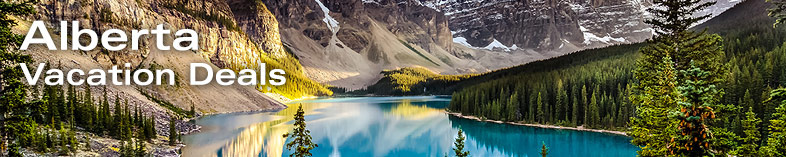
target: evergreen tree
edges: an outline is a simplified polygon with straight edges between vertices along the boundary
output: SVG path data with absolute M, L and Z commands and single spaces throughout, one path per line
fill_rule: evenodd
M 773 101 L 779 104 L 775 111 L 772 115 L 770 122 L 769 130 L 770 134 L 767 140 L 767 145 L 762 148 L 762 154 L 769 156 L 782 156 L 786 155 L 786 88 L 782 88 L 771 91 L 770 98 L 766 101 Z
M 538 96 L 536 101 L 537 105 L 536 112 L 537 110 L 537 115 L 536 117 L 539 123 L 544 124 L 545 124 L 544 109 L 543 101 L 542 100 L 542 96 L 540 92 L 539 91 Z
M 686 32 L 688 28 L 700 21 L 711 17 L 712 15 L 707 15 L 695 17 L 693 13 L 700 11 L 715 4 L 715 1 L 707 2 L 703 2 L 699 0 L 660 0 L 652 2 L 657 6 L 646 9 L 653 17 L 644 21 L 653 27 L 658 35 L 665 38 L 677 39 L 680 34 Z
M 115 138 L 121 139 L 122 134 L 122 130 L 124 126 L 122 117 L 123 113 L 122 106 L 121 108 L 120 102 L 119 95 L 116 94 L 115 98 L 114 107 L 113 106 L 114 112 L 111 117 L 114 117 L 111 119 L 113 119 L 108 126 L 113 126 L 109 128 L 110 132 L 110 136 L 114 137 Z
M 681 108 L 680 111 L 674 111 L 672 117 L 679 119 L 679 124 L 678 128 L 680 133 L 673 138 L 670 146 L 671 154 L 681 156 L 712 156 L 710 141 L 712 137 L 710 134 L 710 129 L 705 121 L 715 118 L 715 114 L 711 106 L 716 103 L 717 98 L 713 98 L 719 95 L 718 91 L 714 85 L 708 85 L 707 78 L 709 72 L 704 71 L 694 65 L 694 69 L 684 70 L 680 72 L 688 78 L 683 85 L 677 87 L 685 99 L 678 102 Z
M 589 119 L 587 112 L 587 107 L 589 103 L 588 102 L 588 95 L 586 85 L 582 85 L 580 97 L 581 101 L 580 107 L 581 106 L 584 112 L 582 112 L 583 114 L 583 119 L 582 121 L 584 125 L 588 124 L 587 121 L 588 117 Z
M 188 114 L 192 117 L 196 116 L 196 112 L 193 104 L 192 104 L 189 111 L 188 110 Z
M 600 87 L 596 86 L 595 90 L 594 90 L 590 100 L 590 103 L 587 110 L 587 114 L 589 115 L 588 119 L 586 120 L 589 127 L 597 127 L 599 122 L 601 121 L 600 114 L 600 112 L 598 104 L 597 95 L 599 92 L 599 88 Z
M 761 120 L 757 118 L 755 113 L 754 113 L 752 108 L 748 108 L 748 110 L 745 114 L 746 118 L 743 123 L 745 138 L 743 138 L 743 144 L 737 148 L 736 154 L 742 156 L 758 156 L 759 145 L 761 134 L 758 129 L 760 124 Z
M 676 87 L 676 73 L 670 57 L 668 55 L 661 59 L 662 64 L 657 64 L 656 71 L 656 77 L 653 79 L 641 80 L 642 75 L 636 75 L 641 81 L 638 86 L 647 86 L 643 90 L 641 94 L 631 96 L 631 101 L 635 104 L 639 104 L 637 111 L 637 116 L 632 118 L 630 124 L 631 126 L 627 134 L 633 138 L 631 142 L 642 149 L 637 152 L 641 156 L 666 156 L 668 152 L 667 149 L 667 143 L 672 136 L 676 134 L 676 121 L 668 117 L 669 112 L 676 111 L 677 101 L 681 99 Z M 647 64 L 640 61 L 638 64 Z
M 460 128 L 454 143 L 454 147 L 453 150 L 456 155 L 456 157 L 468 157 L 470 153 L 469 151 L 465 151 L 463 150 L 465 145 L 465 136 L 462 130 Z
M 549 149 L 546 145 L 544 141 L 542 144 L 541 151 L 540 153 L 542 157 L 547 157 L 547 156 L 549 153 Z
M 506 116 L 508 121 L 512 121 L 514 122 L 518 120 L 518 115 L 519 111 L 518 108 L 519 102 L 518 98 L 518 94 L 517 92 L 510 96 L 510 97 L 506 107 L 507 112 Z
M 29 63 L 33 61 L 30 56 L 18 53 L 15 48 L 20 45 L 24 37 L 13 33 L 12 28 L 17 25 L 16 21 L 10 18 L 10 16 L 24 16 L 34 13 L 33 5 L 34 1 L 25 1 L 21 2 L 13 1 L 1 1 L 0 6 L 0 35 L 0 65 L 0 147 L 4 152 L 6 148 L 11 148 L 7 151 L 9 156 L 14 156 L 18 155 L 18 145 L 9 145 L 11 140 L 24 140 L 17 138 L 21 135 L 33 133 L 21 128 L 14 128 L 17 126 L 31 125 L 32 119 L 24 113 L 27 107 L 25 99 L 27 94 L 26 87 L 19 79 L 24 76 L 19 63 Z
M 170 116 L 169 127 L 169 145 L 171 145 L 173 146 L 177 144 L 177 140 L 179 139 L 179 132 L 177 131 L 176 124 L 176 119 L 174 115 L 172 116 Z
M 775 24 L 774 22 L 773 27 L 777 27 L 776 26 L 785 22 L 786 22 L 786 1 L 782 0 L 765 0 L 773 4 L 773 7 L 769 9 L 768 8 L 769 16 L 770 16 L 776 19 Z
M 579 114 L 578 107 L 578 99 L 574 96 L 571 98 L 573 99 L 572 106 L 572 121 L 573 125 L 579 125 L 578 118 Z
M 290 154 L 290 157 L 298 157 L 313 156 L 309 151 L 319 146 L 311 141 L 310 131 L 306 129 L 306 125 L 304 115 L 304 111 L 302 108 L 302 104 L 298 108 L 297 113 L 294 115 L 295 125 L 294 131 L 291 133 L 287 133 L 283 135 L 284 138 L 291 137 L 294 139 L 286 145 L 286 149 L 291 150 L 294 146 L 295 150 L 294 154 Z

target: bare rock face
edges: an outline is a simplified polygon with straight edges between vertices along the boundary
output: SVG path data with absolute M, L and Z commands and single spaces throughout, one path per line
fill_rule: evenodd
M 599 43 L 604 45 L 617 43 L 636 42 L 648 38 L 652 33 L 644 31 L 636 32 L 639 30 L 649 28 L 643 22 L 643 13 L 637 4 L 633 4 L 626 0 L 559 1 L 555 0 L 516 1 L 504 0 L 447 1 L 439 0 L 426 0 L 424 2 L 438 10 L 443 11 L 446 16 L 450 17 L 450 28 L 455 32 L 454 37 L 465 37 L 469 45 L 476 47 L 485 47 L 496 40 L 508 47 L 530 48 L 540 50 L 548 50 L 560 48 L 565 44 L 571 44 L 580 47 L 595 45 Z
M 396 0 L 371 1 L 365 0 L 271 0 L 263 2 L 278 19 L 284 43 L 290 46 L 306 68 L 306 72 L 309 77 L 318 81 L 349 88 L 359 88 L 374 82 L 381 70 L 412 66 L 424 66 L 441 72 L 456 73 L 459 67 L 470 69 L 485 69 L 477 64 L 462 60 L 453 55 L 454 49 L 447 16 L 435 10 L 417 3 L 402 3 Z
M 207 85 L 198 87 L 187 85 L 189 63 L 212 63 L 218 68 L 226 68 L 237 69 L 247 67 L 254 67 L 261 62 L 277 61 L 287 57 L 282 44 L 275 17 L 265 8 L 264 4 L 251 1 L 199 0 L 98 0 L 94 1 L 76 0 L 43 0 L 36 6 L 37 14 L 24 18 L 29 20 L 43 20 L 51 30 L 58 30 L 60 21 L 79 21 L 81 28 L 94 30 L 99 34 L 105 30 L 115 28 L 123 30 L 128 34 L 134 29 L 152 29 L 160 24 L 173 32 L 182 29 L 193 29 L 199 34 L 199 50 L 186 52 L 157 50 L 155 44 L 155 37 L 141 37 L 140 50 L 107 51 L 100 47 L 93 51 L 49 51 L 38 47 L 26 52 L 32 55 L 37 62 L 61 63 L 64 69 L 77 68 L 84 69 L 103 68 L 130 63 L 136 68 L 148 68 L 152 67 L 172 69 L 176 73 L 179 84 L 174 87 L 144 86 L 135 87 L 129 86 L 107 86 L 108 90 L 116 92 L 128 99 L 153 109 L 157 112 L 171 112 L 150 100 L 143 93 L 171 103 L 181 108 L 187 108 L 194 105 L 197 110 L 207 113 L 260 110 L 278 108 L 283 108 L 282 104 L 266 96 L 253 87 Z M 287 73 L 300 74 L 300 64 L 292 64 L 293 69 L 286 69 Z M 167 36 L 162 43 L 170 44 L 175 36 Z M 58 39 L 59 32 L 52 32 L 53 38 Z M 76 64 L 64 64 L 72 62 Z

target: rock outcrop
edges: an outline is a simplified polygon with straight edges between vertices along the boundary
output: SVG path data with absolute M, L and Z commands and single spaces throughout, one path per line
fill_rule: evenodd
M 199 112 L 212 113 L 277 109 L 285 106 L 270 98 L 252 86 L 223 86 L 212 84 L 201 86 L 190 86 L 188 83 L 189 63 L 213 63 L 215 70 L 222 68 L 236 69 L 257 67 L 259 63 L 268 63 L 268 67 L 285 69 L 292 78 L 287 81 L 302 77 L 302 67 L 285 49 L 281 42 L 278 25 L 274 16 L 266 9 L 264 4 L 247 1 L 202 0 L 198 1 L 182 0 L 68 0 L 64 1 L 44 0 L 36 6 L 37 14 L 27 17 L 21 17 L 25 20 L 15 31 L 19 33 L 26 33 L 31 20 L 45 21 L 51 30 L 59 30 L 59 21 L 80 21 L 80 28 L 91 29 L 99 33 L 105 30 L 115 28 L 123 30 L 130 34 L 131 29 L 152 29 L 161 23 L 166 28 L 173 31 L 186 28 L 196 30 L 199 36 L 199 50 L 186 52 L 155 49 L 155 37 L 143 37 L 139 50 L 108 51 L 100 47 L 92 51 L 49 51 L 39 45 L 25 52 L 32 55 L 37 62 L 48 62 L 60 66 L 64 69 L 78 68 L 83 69 L 106 68 L 127 63 L 134 65 L 131 69 L 142 68 L 166 68 L 176 71 L 178 85 L 172 86 L 108 86 L 108 89 L 151 108 L 151 112 L 172 112 L 151 101 L 151 97 L 169 102 L 184 109 L 194 105 Z M 174 36 L 167 36 L 162 43 L 170 44 Z M 52 31 L 53 38 L 59 43 L 59 33 Z

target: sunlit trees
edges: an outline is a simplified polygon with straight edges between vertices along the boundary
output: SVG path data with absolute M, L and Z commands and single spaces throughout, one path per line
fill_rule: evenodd
M 773 7 L 769 9 L 768 8 L 769 16 L 770 16 L 775 18 L 776 20 L 774 24 L 773 25 L 774 27 L 785 22 L 786 22 L 786 1 L 782 0 L 767 0 L 765 1 L 769 2 L 773 4 Z
M 771 97 L 766 101 L 773 101 L 779 105 L 776 109 L 775 113 L 773 113 L 769 128 L 770 133 L 767 139 L 767 145 L 764 147 L 762 149 L 763 154 L 767 156 L 782 156 L 786 155 L 786 88 L 781 88 L 771 91 Z
M 13 27 L 17 25 L 16 21 L 8 18 L 12 16 L 28 15 L 34 12 L 32 5 L 33 1 L 16 2 L 10 1 L 2 1 L 0 4 L 0 104 L 0 135 L 0 151 L 3 151 L 10 147 L 8 156 L 18 156 L 18 147 L 24 147 L 25 141 L 29 141 L 33 134 L 35 123 L 26 113 L 28 109 L 26 98 L 27 90 L 24 84 L 20 80 L 23 76 L 21 68 L 18 63 L 30 63 L 32 60 L 30 56 L 21 54 L 14 50 L 21 42 L 24 37 L 11 32 Z
M 305 114 L 301 104 L 299 106 L 297 112 L 294 116 L 294 124 L 295 128 L 294 128 L 293 132 L 284 134 L 283 137 L 286 138 L 290 137 L 294 139 L 285 146 L 289 150 L 295 149 L 294 153 L 290 154 L 290 157 L 296 157 L 313 156 L 309 151 L 319 146 L 317 144 L 313 143 L 310 135 L 310 131 L 306 129 L 306 125 L 304 115 Z
M 758 156 L 759 145 L 761 138 L 761 134 L 758 129 L 761 122 L 761 120 L 755 116 L 757 115 L 753 111 L 752 107 L 749 107 L 747 112 L 745 114 L 745 118 L 742 122 L 745 137 L 744 137 L 741 145 L 737 149 L 735 153 L 741 156 Z

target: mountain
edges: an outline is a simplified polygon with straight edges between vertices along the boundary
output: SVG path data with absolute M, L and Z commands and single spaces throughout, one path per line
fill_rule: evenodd
M 23 35 L 29 27 L 32 20 L 43 20 L 51 30 L 59 30 L 60 21 L 78 21 L 81 29 L 92 29 L 99 33 L 110 28 L 118 28 L 129 34 L 131 29 L 154 28 L 160 24 L 172 31 L 186 28 L 195 30 L 199 35 L 199 50 L 184 52 L 170 50 L 158 50 L 154 45 L 155 37 L 143 38 L 140 42 L 140 50 L 109 51 L 100 47 L 92 51 L 50 51 L 40 45 L 33 46 L 30 50 L 23 52 L 33 56 L 36 62 L 45 62 L 62 69 L 106 69 L 114 65 L 132 64 L 131 69 L 144 68 L 165 68 L 175 70 L 177 86 L 108 86 L 109 93 L 117 94 L 145 108 L 147 112 L 165 113 L 172 112 L 163 107 L 163 102 L 184 109 L 194 105 L 197 110 L 206 113 L 230 112 L 275 109 L 286 107 L 278 101 L 318 95 L 328 95 L 332 93 L 322 85 L 305 77 L 300 63 L 282 44 L 277 20 L 267 9 L 264 4 L 251 1 L 234 1 L 212 0 L 197 1 L 179 0 L 158 1 L 150 0 L 114 0 L 110 1 L 43 1 L 35 6 L 37 13 L 29 17 L 21 17 L 22 22 L 14 31 Z M 214 70 L 225 68 L 236 70 L 247 68 L 257 68 L 259 63 L 266 63 L 268 69 L 278 68 L 286 71 L 287 84 L 280 86 L 223 86 L 215 84 L 200 86 L 188 86 L 189 63 L 210 63 Z M 170 44 L 174 36 L 166 36 L 163 43 Z M 59 42 L 59 32 L 52 32 L 55 42 Z
M 279 21 L 283 42 L 300 60 L 308 77 L 320 82 L 351 89 L 357 89 L 371 85 L 382 77 L 381 71 L 415 66 L 426 68 L 439 74 L 456 74 L 479 73 L 549 58 L 584 49 L 616 44 L 641 42 L 651 37 L 651 29 L 642 21 L 650 15 L 645 10 L 651 6 L 651 2 L 634 0 L 559 1 L 553 0 L 518 1 L 508 0 L 470 0 L 466 1 L 450 0 L 298 0 L 276 1 L 262 0 Z M 715 14 L 738 2 L 723 0 L 707 11 Z
M 438 76 L 428 76 L 416 83 L 402 84 L 412 92 L 393 93 L 394 95 L 413 94 L 452 95 L 450 111 L 497 120 L 525 121 L 530 123 L 553 124 L 564 126 L 579 126 L 609 129 L 624 129 L 627 125 L 627 119 L 635 113 L 636 104 L 632 104 L 627 98 L 632 90 L 630 85 L 636 82 L 632 72 L 636 67 L 636 60 L 642 56 L 637 50 L 648 43 L 636 43 L 611 46 L 584 50 L 557 57 L 469 77 L 450 80 L 442 79 Z M 786 27 L 772 28 L 773 19 L 767 16 L 766 9 L 772 6 L 762 0 L 746 0 L 714 18 L 692 29 L 722 35 L 725 57 L 723 61 L 730 71 L 721 89 L 726 93 L 720 103 L 735 105 L 745 108 L 751 108 L 758 116 L 765 117 L 777 106 L 761 102 L 767 99 L 772 89 L 786 84 L 786 65 L 780 64 L 786 60 Z M 414 76 L 397 76 L 389 78 L 402 78 L 423 77 L 423 73 L 411 73 L 397 72 L 401 74 L 409 74 Z M 729 123 L 730 128 L 739 128 L 740 123 Z M 371 90 L 367 93 L 382 93 L 390 91 L 375 91 Z M 740 112 L 730 113 L 723 111 L 727 114 L 741 114 Z M 380 85 L 393 84 L 395 83 L 379 83 Z

